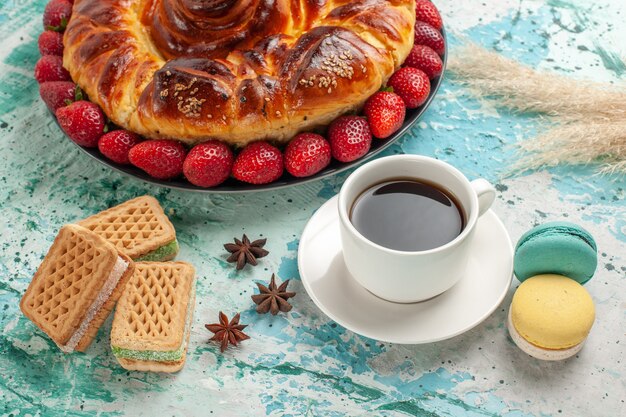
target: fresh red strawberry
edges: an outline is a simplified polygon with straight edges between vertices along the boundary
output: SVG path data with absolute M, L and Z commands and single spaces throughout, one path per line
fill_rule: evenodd
M 441 33 L 436 29 L 432 26 L 427 23 L 419 21 L 416 21 L 415 26 L 415 34 L 414 45 L 425 45 L 431 47 L 438 55 L 443 55 L 445 51 L 445 44 L 444 39 Z
M 60 56 L 46 55 L 40 58 L 36 64 L 34 71 L 35 77 L 39 83 L 50 81 L 72 81 L 69 72 L 62 66 L 62 59 Z
M 416 108 L 423 104 L 427 99 L 430 92 L 430 82 L 428 76 L 421 70 L 410 66 L 401 68 L 391 76 L 387 84 L 392 87 L 394 92 L 402 98 L 407 108 Z
M 72 10 L 72 3 L 67 0 L 52 0 L 46 5 L 43 16 L 43 25 L 45 30 L 53 30 L 58 32 L 62 32 L 64 31 L 71 16 Z
M 82 146 L 89 147 L 93 147 L 97 146 L 99 138 L 102 136 L 105 125 L 105 118 L 103 113 L 99 107 L 93 103 L 86 101 L 77 101 L 65 107 L 58 108 L 56 114 L 59 124 L 63 130 L 73 141 Z
M 442 74 L 443 66 L 443 62 L 437 53 L 430 47 L 423 45 L 414 45 L 414 46 L 404 62 L 405 66 L 413 67 L 424 71 L 430 79 L 435 78 Z
M 51 0 L 46 6 L 43 16 L 43 23 L 44 29 L 60 32 L 64 31 L 71 16 L 72 12 L 72 5 L 73 1 L 63 0 Z
M 48 81 L 40 84 L 40 88 L 39 89 L 41 98 L 52 112 L 56 112 L 56 110 L 67 105 L 72 102 L 82 100 L 82 92 L 72 81 Z
M 419 21 L 425 22 L 433 27 L 438 30 L 442 30 L 443 24 L 442 19 L 438 10 L 432 2 L 428 0 L 416 0 L 416 20 Z
M 236 158 L 232 169 L 232 173 L 235 178 L 241 181 L 253 184 L 263 184 L 270 183 L 280 178 L 283 172 L 283 157 L 279 149 L 265 142 L 254 142 L 243 149 Z
M 331 148 L 329 143 L 320 135 L 312 133 L 302 133 L 293 138 L 289 143 L 285 151 L 285 169 L 292 175 L 296 177 L 307 177 L 317 173 L 327 166 L 331 160 Z
M 364 108 L 364 113 L 369 123 L 369 126 L 373 136 L 381 139 L 386 138 L 398 130 L 402 125 L 406 111 L 405 104 L 401 97 L 394 93 L 386 91 L 379 91 L 370 97 L 366 102 Z
M 41 55 L 55 55 L 62 56 L 64 47 L 63 44 L 63 38 L 62 34 L 51 30 L 47 30 L 42 32 L 38 39 L 38 44 L 39 50 Z
M 98 141 L 98 147 L 101 153 L 114 162 L 121 164 L 128 164 L 130 163 L 128 155 L 131 148 L 142 141 L 139 135 L 126 130 L 115 130 L 102 135 Z
M 364 118 L 356 116 L 342 116 L 333 121 L 329 128 L 328 135 L 331 147 L 332 156 L 339 161 L 344 162 L 351 162 L 365 155 L 370 148 L 372 140 L 372 135 L 368 123 Z
M 173 140 L 149 140 L 139 143 L 130 149 L 128 156 L 130 163 L 146 172 L 151 176 L 158 179 L 169 179 L 178 176 L 182 173 L 184 161 L 187 151 L 184 145 L 180 142 Z
M 234 157 L 230 147 L 223 143 L 215 140 L 211 140 L 197 145 L 188 153 L 183 165 L 183 172 L 186 178 L 193 184 L 202 187 L 213 187 L 218 185 L 225 181 L 229 176 L 233 165 Z

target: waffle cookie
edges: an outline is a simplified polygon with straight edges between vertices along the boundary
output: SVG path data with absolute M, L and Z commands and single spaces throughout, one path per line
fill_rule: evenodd
M 109 314 L 133 273 L 134 262 L 101 237 L 80 226 L 68 225 L 61 228 L 50 249 L 34 276 L 20 303 L 21 311 L 53 340 L 63 352 L 69 353 L 76 350 L 83 351 L 90 345 L 98 330 Z
M 117 305 L 111 332 L 111 345 L 113 353 L 123 368 L 130 370 L 161 372 L 178 372 L 184 365 L 195 301 L 195 271 L 192 265 L 184 262 L 147 262 L 136 264 L 135 271 Z
M 136 261 L 167 261 L 175 258 L 179 249 L 174 228 L 156 199 L 146 195 L 125 202 L 82 220 L 78 224 L 98 234 L 115 245 L 117 249 Z

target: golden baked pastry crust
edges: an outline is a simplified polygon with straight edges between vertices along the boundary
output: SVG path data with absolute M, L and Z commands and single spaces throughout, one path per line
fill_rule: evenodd
M 378 89 L 404 60 L 412 47 L 415 18 L 415 0 L 178 0 L 76 0 L 71 18 L 64 36 L 64 64 L 74 80 L 107 115 L 116 124 L 150 138 L 173 138 L 192 144 L 215 138 L 239 146 L 263 138 L 285 143 L 298 132 L 327 124 L 339 115 L 358 108 Z

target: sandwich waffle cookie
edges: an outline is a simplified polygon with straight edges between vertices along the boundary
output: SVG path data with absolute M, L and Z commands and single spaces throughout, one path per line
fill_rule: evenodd
M 65 225 L 59 232 L 46 256 L 34 276 L 20 303 L 21 311 L 53 340 L 63 352 L 84 351 L 90 344 L 98 330 L 109 314 L 133 273 L 134 263 L 129 257 L 119 252 L 110 242 L 82 227 L 74 225 Z
M 135 271 L 117 305 L 111 332 L 111 345 L 113 353 L 122 366 L 129 370 L 160 372 L 175 372 L 181 369 L 184 365 L 195 301 L 195 271 L 192 265 L 184 262 L 148 262 L 136 264 Z
M 98 234 L 115 245 L 118 249 L 136 261 L 167 261 L 175 258 L 179 249 L 174 228 L 157 200 L 150 196 L 143 196 L 131 200 L 82 220 L 78 224 Z

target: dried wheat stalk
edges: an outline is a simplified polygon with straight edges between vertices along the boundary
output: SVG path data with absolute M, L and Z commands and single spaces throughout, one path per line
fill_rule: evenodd
M 515 168 L 519 169 L 535 168 L 565 163 L 581 164 L 602 163 L 601 172 L 626 174 L 626 88 L 570 78 L 546 72 L 539 72 L 473 44 L 469 44 L 454 51 L 448 66 L 454 76 L 477 94 L 497 98 L 499 104 L 515 111 L 545 115 L 541 128 L 545 132 L 536 137 L 518 144 L 524 155 Z

